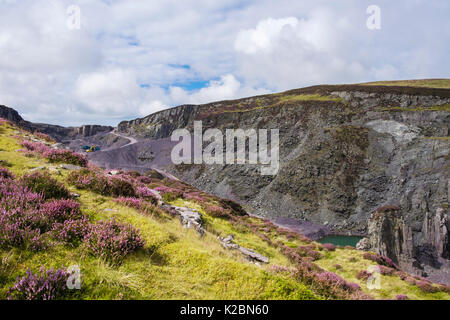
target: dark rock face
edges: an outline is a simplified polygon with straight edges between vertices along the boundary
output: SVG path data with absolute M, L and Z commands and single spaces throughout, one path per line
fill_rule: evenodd
M 66 141 L 75 139 L 80 138 L 85 138 L 93 136 L 98 134 L 112 131 L 114 128 L 110 126 L 90 125 L 85 125 L 78 127 L 64 127 L 55 125 L 35 123 L 31 123 L 31 126 L 34 130 L 42 132 L 47 134 L 59 141 Z
M 25 120 L 21 117 L 17 111 L 11 108 L 1 105 L 0 106 L 0 117 L 10 121 L 28 130 L 33 131 L 38 131 L 47 134 L 51 136 L 58 141 L 70 140 L 82 137 L 87 137 L 95 135 L 99 133 L 109 132 L 113 130 L 114 128 L 110 126 L 90 125 L 84 125 L 80 127 L 64 127 L 56 125 L 37 123 L 33 123 Z
M 382 255 L 390 257 L 394 262 L 398 264 L 404 269 L 424 275 L 442 273 L 446 273 L 442 265 L 448 265 L 448 239 L 449 233 L 447 228 L 450 220 L 448 216 L 442 209 L 438 209 L 435 214 L 426 213 L 422 228 L 420 232 L 413 232 L 412 228 L 406 224 L 404 219 L 400 212 L 400 208 L 396 207 L 387 208 L 383 206 L 372 213 L 368 223 L 368 237 L 363 239 L 358 243 L 358 247 L 367 250 L 372 250 Z M 441 280 L 441 282 L 449 282 Z
M 376 250 L 401 264 L 411 266 L 440 265 L 439 259 L 449 260 L 448 221 L 450 146 L 448 142 L 450 90 L 391 87 L 341 86 L 321 86 L 290 91 L 282 94 L 248 98 L 234 101 L 226 101 L 200 106 L 183 106 L 153 114 L 145 118 L 121 123 L 118 130 L 137 137 L 158 140 L 169 137 L 176 128 L 186 128 L 192 132 L 193 120 L 203 120 L 203 129 L 214 128 L 224 130 L 228 128 L 257 129 L 280 129 L 280 170 L 276 176 L 262 176 L 256 165 L 170 165 L 170 156 L 166 156 L 166 165 L 161 167 L 163 161 L 159 160 L 159 167 L 205 191 L 239 202 L 248 212 L 271 218 L 282 217 L 324 224 L 333 232 L 369 236 L 371 213 L 381 206 L 390 204 L 398 207 L 398 217 L 388 214 L 376 224 L 377 238 L 373 245 Z M 335 98 L 328 101 L 292 99 L 281 98 L 302 94 L 320 94 Z
M 23 119 L 16 110 L 13 109 L 3 105 L 0 105 L 0 118 L 2 118 L 12 122 L 18 124 L 24 121 Z

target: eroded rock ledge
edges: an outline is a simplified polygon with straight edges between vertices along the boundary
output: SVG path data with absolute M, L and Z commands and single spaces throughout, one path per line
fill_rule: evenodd
M 228 236 L 228 237 L 224 238 L 218 237 L 219 240 L 224 248 L 228 249 L 232 249 L 240 251 L 248 261 L 258 264 L 263 263 L 269 263 L 269 259 L 261 254 L 257 253 L 252 250 L 238 245 L 233 242 L 234 238 L 233 234 Z

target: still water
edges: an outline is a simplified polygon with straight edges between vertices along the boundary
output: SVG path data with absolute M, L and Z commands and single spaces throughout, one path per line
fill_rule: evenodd
M 317 242 L 322 243 L 330 243 L 335 245 L 346 246 L 350 246 L 355 247 L 358 242 L 362 239 L 362 237 L 356 236 L 334 235 L 336 236 L 327 236 L 323 238 L 318 240 Z

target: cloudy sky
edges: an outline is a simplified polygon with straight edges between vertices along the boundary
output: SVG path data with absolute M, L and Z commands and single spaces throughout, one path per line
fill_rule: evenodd
M 119 121 L 143 116 L 168 107 L 190 103 L 194 104 L 274 92 L 316 84 L 351 83 L 379 80 L 450 77 L 450 2 L 446 0 L 404 0 L 388 1 L 343 0 L 337 1 L 269 0 L 106 0 L 102 1 L 72 0 L 0 0 L 0 103 L 17 109 L 27 120 L 65 125 L 74 125 L 98 123 L 116 125 Z M 380 7 L 380 29 L 367 28 L 367 19 L 374 26 L 373 11 L 366 12 L 370 4 Z

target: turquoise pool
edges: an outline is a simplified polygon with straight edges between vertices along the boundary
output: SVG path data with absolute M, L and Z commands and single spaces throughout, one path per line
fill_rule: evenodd
M 327 236 L 318 240 L 317 242 L 322 243 L 330 243 L 335 245 L 346 246 L 350 246 L 355 247 L 356 245 L 363 237 L 357 236 L 346 236 L 337 235 L 333 236 Z

